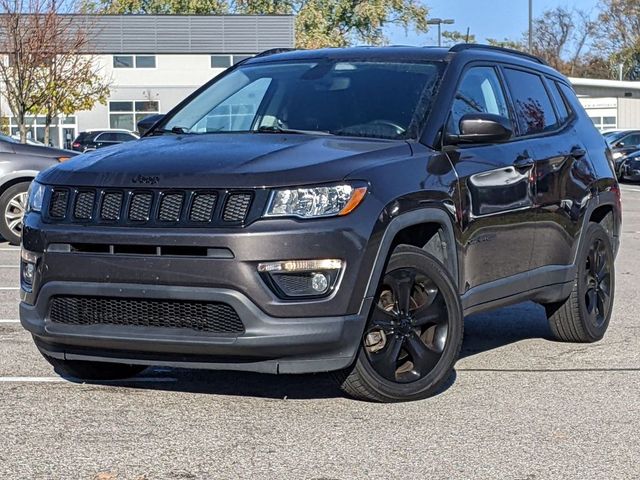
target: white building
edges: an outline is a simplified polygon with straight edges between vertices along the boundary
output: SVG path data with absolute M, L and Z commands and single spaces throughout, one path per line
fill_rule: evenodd
M 590 79 L 570 78 L 572 83 L 584 107 L 596 126 L 602 130 L 615 129 L 635 129 L 640 128 L 640 82 Z
M 150 114 L 167 112 L 197 88 L 240 60 L 271 48 L 289 48 L 294 46 L 294 18 L 290 16 L 251 16 L 239 15 L 215 16 L 133 15 L 94 16 L 92 17 L 78 16 L 78 21 L 87 20 L 94 30 L 91 55 L 95 55 L 100 69 L 111 82 L 110 96 L 106 105 L 97 105 L 89 111 L 81 111 L 66 118 L 58 119 L 52 130 L 52 143 L 68 147 L 78 132 L 89 129 L 112 128 L 134 129 L 138 120 Z M 43 118 L 32 118 L 31 138 L 42 140 L 44 136 Z M 0 106 L 0 116 L 9 116 L 7 105 Z M 11 134 L 18 132 L 15 121 L 10 117 Z

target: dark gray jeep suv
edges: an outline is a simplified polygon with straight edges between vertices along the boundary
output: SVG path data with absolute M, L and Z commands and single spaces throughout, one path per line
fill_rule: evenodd
M 200 89 L 156 123 L 140 141 L 86 154 L 39 175 L 31 190 L 23 237 L 20 319 L 47 360 L 62 374 L 91 380 L 133 376 L 149 365 L 291 373 L 330 371 L 351 396 L 379 401 L 417 400 L 436 393 L 452 372 L 462 342 L 464 315 L 531 299 L 545 306 L 554 336 L 563 341 L 593 342 L 603 338 L 611 316 L 614 291 L 614 264 L 621 223 L 620 193 L 608 147 L 585 113 L 566 78 L 532 56 L 483 46 L 460 45 L 451 49 L 390 47 L 269 52 L 238 64 Z

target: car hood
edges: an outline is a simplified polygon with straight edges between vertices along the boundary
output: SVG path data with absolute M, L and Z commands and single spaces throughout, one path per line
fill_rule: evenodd
M 38 180 L 47 184 L 77 186 L 126 187 L 140 186 L 180 188 L 270 187 L 338 181 L 344 178 L 351 172 L 377 161 L 386 161 L 412 155 L 409 143 L 402 141 L 350 138 L 330 136 L 246 133 L 241 134 L 167 135 L 145 138 L 81 155 L 41 174 Z
M 65 157 L 74 157 L 78 155 L 78 152 L 46 146 L 23 144 L 13 144 L 14 153 L 32 156 L 38 156 L 54 158 Z

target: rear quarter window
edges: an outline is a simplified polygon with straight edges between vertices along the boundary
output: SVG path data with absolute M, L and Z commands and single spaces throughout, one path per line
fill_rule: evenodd
M 517 119 L 521 135 L 532 135 L 554 130 L 558 127 L 558 121 L 550 98 L 545 87 L 541 76 L 536 74 L 509 68 L 504 69 L 515 107 Z

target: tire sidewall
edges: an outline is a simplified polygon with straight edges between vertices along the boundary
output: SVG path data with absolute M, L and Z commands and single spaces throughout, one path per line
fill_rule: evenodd
M 392 382 L 380 376 L 370 364 L 361 342 L 355 366 L 358 372 L 377 393 L 388 401 L 403 401 L 424 398 L 436 392 L 449 377 L 458 357 L 463 335 L 464 319 L 460 299 L 453 282 L 444 267 L 436 258 L 416 247 L 402 246 L 396 249 L 391 257 L 383 276 L 387 273 L 400 268 L 409 267 L 417 268 L 426 274 L 437 286 L 443 294 L 450 318 L 445 348 L 436 367 L 423 378 L 411 383 L 400 383 Z
M 602 339 L 608 327 L 611 318 L 615 296 L 615 266 L 613 250 L 610 238 L 606 231 L 600 224 L 594 223 L 590 223 L 587 229 L 585 239 L 579 261 L 577 275 L 577 283 L 578 303 L 580 315 L 582 325 L 585 331 L 591 339 L 596 340 Z M 598 240 L 603 241 L 607 254 L 610 271 L 610 307 L 602 324 L 598 327 L 592 324 L 588 319 L 588 314 L 585 296 L 588 289 L 585 279 L 586 261 L 589 250 L 592 244 Z

